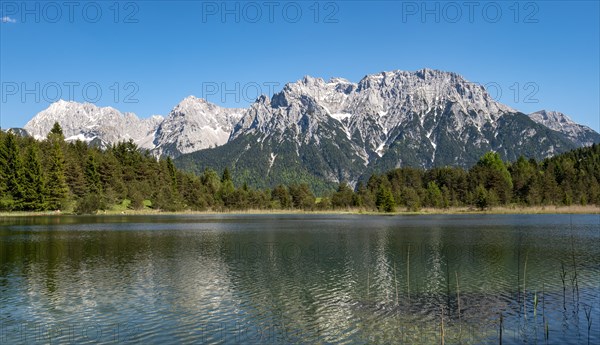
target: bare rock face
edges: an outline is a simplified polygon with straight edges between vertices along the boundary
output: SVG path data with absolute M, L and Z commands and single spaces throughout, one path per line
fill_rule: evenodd
M 28 133 L 39 139 L 45 138 L 56 121 L 60 124 L 67 140 L 81 140 L 87 142 L 100 142 L 106 145 L 124 141 L 132 140 L 141 148 L 153 151 L 157 156 L 166 155 L 173 157 L 203 149 L 222 145 L 227 142 L 234 125 L 241 118 L 242 110 L 221 108 L 204 100 L 189 96 L 174 108 L 166 119 L 161 116 L 153 116 L 142 120 L 132 113 L 122 113 L 111 107 L 98 107 L 94 104 L 60 101 L 52 104 L 48 108 L 38 114 L 24 126 Z
M 528 116 L 494 100 L 482 86 L 468 81 L 455 73 L 424 69 L 413 72 L 401 71 L 383 72 L 366 76 L 356 84 L 339 77 L 328 81 L 307 76 L 298 81 L 286 84 L 281 91 L 271 97 L 261 96 L 246 109 L 224 108 L 193 96 L 184 99 L 164 118 L 158 115 L 143 120 L 131 113 L 122 113 L 114 108 L 60 101 L 35 116 L 24 128 L 37 139 L 45 137 L 56 121 L 60 123 L 68 140 L 79 140 L 109 144 L 130 140 L 159 156 L 182 157 L 185 166 L 199 169 L 201 165 L 218 167 L 234 165 L 247 174 L 256 174 L 259 170 L 262 177 L 277 175 L 312 177 L 334 182 L 346 180 L 352 183 L 366 173 L 407 165 L 425 168 L 448 165 L 471 166 L 484 153 L 491 150 L 499 152 L 505 159 L 512 160 L 521 155 L 542 158 L 574 148 L 600 142 L 600 135 L 588 127 L 577 124 L 560 112 L 540 111 Z
M 111 107 L 98 107 L 94 104 L 71 102 L 61 100 L 52 104 L 46 109 L 39 113 L 24 126 L 25 130 L 37 139 L 45 138 L 56 121 L 60 123 L 67 141 L 81 140 L 89 143 L 93 141 L 109 144 L 132 140 L 141 148 L 152 149 L 155 132 L 159 124 L 164 120 L 162 116 L 154 116 L 142 120 L 132 113 L 122 113 Z
M 579 146 L 589 146 L 600 141 L 600 135 L 589 127 L 582 125 L 576 123 L 566 115 L 562 113 L 554 111 L 541 110 L 529 115 L 531 119 L 551 129 L 562 133 L 566 135 Z
M 471 166 L 486 152 L 491 150 L 499 152 L 505 160 L 515 160 L 521 155 L 538 158 L 547 157 L 598 139 L 582 141 L 580 133 L 554 126 L 555 118 L 542 123 L 494 100 L 482 86 L 468 81 L 454 73 L 425 69 L 413 72 L 399 71 L 385 72 L 366 76 L 356 84 L 341 78 L 334 78 L 328 81 L 307 76 L 296 82 L 286 84 L 281 91 L 270 98 L 263 96 L 256 100 L 235 125 L 227 143 L 217 148 L 199 151 L 180 158 L 181 165 L 197 171 L 205 167 L 235 166 L 242 175 L 257 171 L 272 184 L 282 182 L 280 176 L 293 176 L 298 180 L 324 180 L 334 182 L 345 180 L 353 184 L 366 173 L 406 166 L 429 168 L 436 166 Z
M 223 108 L 199 98 L 189 96 L 175 106 L 166 119 L 157 128 L 154 140 L 154 152 L 160 156 L 164 155 L 174 157 L 208 148 L 220 146 L 227 143 L 234 126 L 242 117 L 243 109 L 237 109 Z

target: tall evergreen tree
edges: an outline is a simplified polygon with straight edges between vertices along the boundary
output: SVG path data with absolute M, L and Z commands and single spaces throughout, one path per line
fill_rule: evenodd
M 55 122 L 50 132 L 48 133 L 47 138 L 50 142 L 57 142 L 61 144 L 63 144 L 65 139 L 62 128 L 58 122 Z
M 65 180 L 67 184 L 71 194 L 77 198 L 83 197 L 87 192 L 87 187 L 86 180 L 83 169 L 79 161 L 73 161 L 69 164 L 65 164 Z
M 46 198 L 45 179 L 43 173 L 38 151 L 37 144 L 32 144 L 28 146 L 26 159 L 24 164 L 23 185 L 24 194 L 22 210 L 34 211 L 47 209 L 46 208 L 45 196 Z
M 531 186 L 532 180 L 534 178 L 536 173 L 535 168 L 531 163 L 522 156 L 520 156 L 516 162 L 510 166 L 510 171 L 513 183 L 513 188 L 515 201 L 522 203 L 526 202 L 528 193 Z
M 292 199 L 292 203 L 295 208 L 309 210 L 307 209 L 312 209 L 315 205 L 315 197 L 307 183 L 303 183 L 299 185 L 291 185 L 289 188 L 290 194 Z
M 231 207 L 234 205 L 235 201 L 235 188 L 231 179 L 226 179 L 224 178 L 220 188 L 218 194 L 223 203 L 226 207 Z
M 60 136 L 64 136 L 62 128 L 58 122 L 55 122 L 50 132 L 50 134 L 52 134 Z
M 169 177 L 170 177 L 172 184 L 173 188 L 177 189 L 177 171 L 175 167 L 171 158 L 169 157 L 167 157 L 166 163 Z
M 278 207 L 281 208 L 286 209 L 291 207 L 292 205 L 292 200 L 290 194 L 288 190 L 285 186 L 280 184 L 276 186 L 273 190 L 271 194 L 272 196 L 272 200 L 278 202 Z
M 102 185 L 96 162 L 94 155 L 90 154 L 87 160 L 85 172 L 86 182 L 89 194 L 94 194 L 100 196 L 102 193 Z
M 501 203 L 507 203 L 511 200 L 513 187 L 512 178 L 505 164 L 501 159 L 499 153 L 490 151 L 483 155 L 478 162 L 476 166 L 472 168 L 470 172 L 472 183 L 476 185 L 481 184 L 489 191 L 494 191 L 494 194 L 498 196 Z
M 1 129 L 0 131 L 0 199 L 6 193 L 7 187 L 6 180 L 7 178 L 5 170 L 5 167 L 7 163 L 6 161 L 6 157 L 5 140 L 6 135 Z
M 338 186 L 337 191 L 333 194 L 331 199 L 331 203 L 333 207 L 349 207 L 353 205 L 353 198 L 354 192 L 346 182 L 341 182 Z
M 411 187 L 407 187 L 402 190 L 402 195 L 404 203 L 406 206 L 407 210 L 415 212 L 421 209 L 422 204 L 421 200 L 423 199 L 421 197 L 415 188 Z
M 476 188 L 474 194 L 474 203 L 480 210 L 484 210 L 490 206 L 489 194 L 485 187 L 481 184 L 479 184 Z
M 218 175 L 216 171 L 211 169 L 206 169 L 202 175 L 201 178 L 202 184 L 208 189 L 208 193 L 212 195 L 216 195 L 216 194 L 219 190 L 221 186 L 221 180 Z
M 24 195 L 23 184 L 23 168 L 17 143 L 17 139 L 15 135 L 11 133 L 7 133 L 0 151 L 0 159 L 3 164 L 1 168 L 4 179 L 3 185 L 5 185 L 5 191 L 0 206 L 8 210 L 20 210 L 22 207 L 22 202 Z
M 48 207 L 55 210 L 60 209 L 67 198 L 68 194 L 68 187 L 66 183 L 65 175 L 64 158 L 60 142 L 56 141 L 53 141 L 50 148 L 47 186 L 47 197 Z
M 228 168 L 226 167 L 223 172 L 221 182 L 232 181 L 232 179 Z
M 376 205 L 380 212 L 395 212 L 395 202 L 391 190 L 382 184 L 379 189 L 376 195 Z
M 433 181 L 432 181 L 428 183 L 427 188 L 427 200 L 428 206 L 430 206 L 436 208 L 441 208 L 444 204 L 442 193 L 440 189 L 437 184 Z

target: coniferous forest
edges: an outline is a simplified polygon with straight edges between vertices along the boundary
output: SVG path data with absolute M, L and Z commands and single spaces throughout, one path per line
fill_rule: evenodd
M 451 167 L 434 168 L 429 170 L 406 167 L 371 175 L 366 183 L 359 183 L 355 189 L 343 182 L 334 190 L 317 198 L 307 184 L 278 185 L 271 189 L 256 189 L 246 184 L 235 186 L 227 168 L 222 173 L 208 169 L 198 176 L 177 169 L 170 158 L 158 160 L 147 152 L 141 150 L 132 142 L 123 142 L 103 150 L 89 146 L 81 141 L 66 142 L 59 124 L 55 125 L 44 141 L 0 131 L 0 211 L 62 211 L 83 214 L 106 210 L 136 210 L 151 209 L 165 211 L 289 210 L 330 210 L 351 209 L 386 212 L 407 210 L 417 211 L 424 207 L 430 208 L 471 207 L 483 210 L 496 206 L 585 205 L 591 204 L 600 205 L 600 145 L 577 149 L 542 161 L 520 157 L 516 162 L 503 162 L 497 153 L 488 152 L 470 169 Z

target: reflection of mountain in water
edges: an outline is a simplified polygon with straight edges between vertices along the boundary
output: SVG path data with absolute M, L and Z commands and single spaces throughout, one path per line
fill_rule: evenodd
M 28 322 L 59 326 L 77 323 L 77 329 L 91 324 L 104 326 L 102 338 L 106 342 L 116 322 L 121 324 L 121 336 L 148 342 L 238 343 L 243 342 L 280 343 L 298 342 L 305 343 L 389 343 L 400 338 L 406 343 L 439 343 L 442 310 L 447 343 L 497 342 L 500 311 L 503 315 L 505 333 L 520 341 L 543 341 L 544 319 L 548 320 L 552 344 L 572 339 L 587 340 L 584 306 L 598 304 L 599 249 L 594 245 L 598 228 L 595 217 L 577 216 L 571 231 L 568 216 L 522 217 L 395 217 L 311 216 L 243 216 L 169 217 L 147 220 L 140 218 L 44 218 L 4 227 L 0 230 L 0 285 L 1 319 L 13 318 L 6 326 L 11 330 L 20 317 Z M 565 264 L 566 281 L 564 296 L 560 265 Z M 534 296 L 538 296 L 538 308 L 534 316 Z M 460 310 L 456 279 L 459 275 Z M 576 269 L 578 294 L 573 284 Z M 592 343 L 600 336 L 592 331 Z

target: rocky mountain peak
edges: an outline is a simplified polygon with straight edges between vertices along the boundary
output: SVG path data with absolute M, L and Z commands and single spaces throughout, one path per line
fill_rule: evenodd
M 90 142 L 97 139 L 106 143 L 132 139 L 141 147 L 151 150 L 157 155 L 177 156 L 220 146 L 250 137 L 261 145 L 288 145 L 297 157 L 302 156 L 303 147 L 314 146 L 308 155 L 317 155 L 326 146 L 329 153 L 326 162 L 337 162 L 335 150 L 342 150 L 341 155 L 358 166 L 357 171 L 367 166 L 384 165 L 388 168 L 406 164 L 428 167 L 443 164 L 468 164 L 482 152 L 489 149 L 505 152 L 507 157 L 516 152 L 523 153 L 522 147 L 535 145 L 542 156 L 553 154 L 570 145 L 585 145 L 600 141 L 600 135 L 587 127 L 578 125 L 567 116 L 559 112 L 542 111 L 526 116 L 516 116 L 517 111 L 494 100 L 482 86 L 468 81 L 458 74 L 425 68 L 417 71 L 394 70 L 367 75 L 356 83 L 337 77 L 326 80 L 310 76 L 288 83 L 270 98 L 262 94 L 246 109 L 225 108 L 192 95 L 185 98 L 175 105 L 166 118 L 157 115 L 143 120 L 131 113 L 122 113 L 113 108 L 60 100 L 38 114 L 26 125 L 27 131 L 38 138 L 44 138 L 55 122 L 60 122 L 67 138 L 84 140 Z M 557 137 L 551 140 L 541 139 L 540 135 L 548 135 L 547 130 L 557 132 Z M 328 178 L 352 176 L 333 169 Z M 532 144 L 532 140 L 542 140 L 544 145 Z
M 225 144 L 228 140 L 235 124 L 240 120 L 246 109 L 223 108 L 204 99 L 189 95 L 173 108 L 169 115 L 157 128 L 154 143 L 154 150 L 155 154 L 175 157 L 179 155 Z
M 600 135 L 589 127 L 582 125 L 576 123 L 568 116 L 560 112 L 547 110 L 540 110 L 529 115 L 532 120 L 545 126 L 555 131 L 565 134 L 576 143 L 581 146 L 588 146 L 599 141 L 600 139 Z

